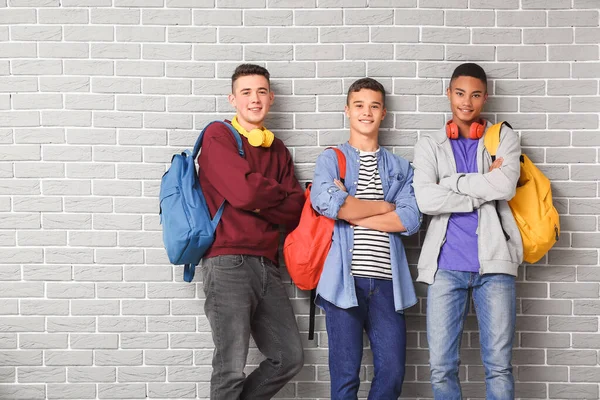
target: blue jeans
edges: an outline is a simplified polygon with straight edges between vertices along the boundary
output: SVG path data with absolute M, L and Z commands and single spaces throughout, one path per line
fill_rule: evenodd
M 329 351 L 329 365 L 331 381 L 331 400 L 356 400 L 360 382 L 359 374 L 363 352 L 363 328 L 368 335 L 373 355 L 374 375 L 368 398 L 370 400 L 396 400 L 400 394 L 405 374 L 406 328 L 404 315 L 395 311 L 392 281 L 387 280 L 356 277 L 355 284 L 358 306 L 347 309 L 342 309 L 319 297 L 319 304 L 325 309 Z
M 211 327 L 215 347 L 212 363 L 213 369 L 211 379 L 210 400 L 270 400 L 291 379 L 300 371 L 303 365 L 303 348 L 292 307 L 280 275 L 279 268 L 266 258 L 243 255 L 224 255 L 203 260 L 203 282 L 206 298 L 204 306 L 205 312 Z M 252 336 L 260 352 L 266 357 L 255 370 L 247 376 L 244 372 L 248 353 L 250 336 Z
M 472 292 L 480 333 L 481 354 L 485 372 L 487 400 L 514 400 L 514 381 L 511 362 L 513 339 L 515 331 L 516 309 L 515 277 L 504 274 L 489 274 L 483 275 L 469 272 L 438 270 L 433 284 L 428 287 L 427 310 L 427 333 L 430 355 L 431 381 L 435 400 L 453 400 L 462 398 L 459 380 L 460 349 L 463 326 L 469 307 L 469 293 Z

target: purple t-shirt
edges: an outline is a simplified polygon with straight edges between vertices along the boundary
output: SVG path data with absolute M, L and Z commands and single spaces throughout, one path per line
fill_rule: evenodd
M 449 219 L 445 242 L 441 249 L 438 261 L 439 269 L 471 272 L 478 272 L 480 267 L 478 256 L 478 240 L 476 232 L 478 225 L 478 214 L 476 209 L 475 211 L 464 213 L 453 213 Z M 459 136 L 458 140 L 451 140 L 451 144 L 455 160 L 458 173 L 474 173 L 478 172 L 476 163 L 477 159 L 477 154 L 478 140 L 469 139 Z

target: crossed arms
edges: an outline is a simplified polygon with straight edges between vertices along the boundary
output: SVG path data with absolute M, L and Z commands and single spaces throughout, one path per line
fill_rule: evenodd
M 431 139 L 425 138 L 418 141 L 415 147 L 414 160 L 415 171 L 413 185 L 420 210 L 425 214 L 434 215 L 459 212 L 471 212 L 487 202 L 497 200 L 509 200 L 514 196 L 520 172 L 519 158 L 521 153 L 518 137 L 510 128 L 503 126 L 500 144 L 497 151 L 497 159 L 486 173 L 456 173 L 438 180 L 438 167 L 435 147 L 438 145 Z
M 421 216 L 416 204 L 411 184 L 413 173 L 409 164 L 405 163 L 402 173 L 404 178 L 402 182 L 398 182 L 401 186 L 396 192 L 395 198 L 384 201 L 361 200 L 349 195 L 342 183 L 336 179 L 339 175 L 336 156 L 332 151 L 324 151 L 317 160 L 311 193 L 311 201 L 316 211 L 330 218 L 344 220 L 351 224 L 357 225 L 384 232 L 401 232 L 406 235 L 410 235 L 416 232 L 420 226 Z
M 208 180 L 225 199 L 233 207 L 255 213 L 266 220 L 274 224 L 284 224 L 289 230 L 297 226 L 304 200 L 304 196 L 301 188 L 295 177 L 293 163 L 291 156 L 286 148 L 276 150 L 282 153 L 283 162 L 276 179 L 266 177 L 260 173 L 252 170 L 247 160 L 239 156 L 235 140 L 226 127 L 221 127 L 218 123 L 213 131 L 210 127 L 205 134 L 202 156 L 202 168 Z

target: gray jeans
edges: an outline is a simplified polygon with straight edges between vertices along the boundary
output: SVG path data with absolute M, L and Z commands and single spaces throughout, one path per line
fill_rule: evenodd
M 292 378 L 299 372 L 303 365 L 303 349 L 293 310 L 278 269 L 272 262 L 263 257 L 239 255 L 225 255 L 210 258 L 203 261 L 202 273 L 206 297 L 204 309 L 210 324 L 215 347 L 212 364 L 213 368 L 210 395 L 210 400 L 270 399 Z M 251 334 L 258 348 L 266 358 L 253 372 L 246 377 L 244 370 L 248 353 L 250 336 Z

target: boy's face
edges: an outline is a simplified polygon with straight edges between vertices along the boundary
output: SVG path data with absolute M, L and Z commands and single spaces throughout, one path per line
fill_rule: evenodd
M 452 81 L 447 91 L 447 96 L 449 100 L 454 120 L 458 120 L 469 124 L 480 119 L 480 115 L 488 96 L 486 86 L 481 80 L 473 77 L 465 76 L 461 76 Z
M 261 128 L 274 99 L 274 93 L 270 90 L 269 83 L 265 77 L 261 75 L 240 76 L 235 82 L 233 86 L 233 93 L 228 96 L 229 103 L 236 109 L 238 122 L 247 129 L 250 128 Z
M 386 110 L 383 105 L 383 93 L 368 89 L 361 89 L 360 91 L 350 93 L 348 103 L 345 107 L 345 111 L 346 115 L 349 119 L 351 131 L 354 131 L 364 135 L 368 135 L 377 134 L 380 125 L 386 114 Z

